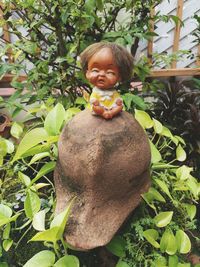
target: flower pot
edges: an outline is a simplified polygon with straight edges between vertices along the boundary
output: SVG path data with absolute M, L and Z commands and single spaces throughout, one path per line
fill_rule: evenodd
M 10 135 L 10 120 L 8 116 L 4 114 L 0 114 L 0 136 L 4 138 L 8 138 Z

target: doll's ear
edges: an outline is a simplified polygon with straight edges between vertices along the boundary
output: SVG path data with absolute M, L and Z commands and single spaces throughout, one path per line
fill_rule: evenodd
M 88 69 L 85 74 L 86 77 L 89 81 L 90 77 L 90 71 Z

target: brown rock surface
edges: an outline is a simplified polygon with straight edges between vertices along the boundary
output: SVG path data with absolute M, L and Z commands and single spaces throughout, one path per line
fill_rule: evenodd
M 126 112 L 123 112 L 118 116 L 108 121 L 100 117 L 92 115 L 90 110 L 85 110 L 76 115 L 64 128 L 59 141 L 59 157 L 54 176 L 56 189 L 57 201 L 56 211 L 59 213 L 65 208 L 73 196 L 77 196 L 71 211 L 71 215 L 66 227 L 65 236 L 66 241 L 74 247 L 85 250 L 104 245 L 108 243 L 127 217 L 139 203 L 141 199 L 141 194 L 148 190 L 150 183 L 149 174 L 150 152 L 149 144 L 146 135 L 144 131 L 134 118 Z

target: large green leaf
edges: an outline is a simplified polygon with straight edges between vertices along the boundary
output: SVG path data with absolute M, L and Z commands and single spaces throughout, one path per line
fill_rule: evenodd
M 32 237 L 30 241 L 46 241 L 50 242 L 55 243 L 59 240 L 58 235 L 59 231 L 59 227 L 53 227 L 49 229 L 38 233 Z
M 157 240 L 159 236 L 158 231 L 157 231 L 154 229 L 149 229 L 143 232 L 143 236 L 145 237 L 148 242 L 156 248 L 159 248 L 160 246 L 160 244 L 155 240 Z
M 124 257 L 126 255 L 125 250 L 126 244 L 125 240 L 121 237 L 119 236 L 115 236 L 110 242 L 110 243 L 106 245 L 106 248 L 113 254 L 119 257 Z
M 5 251 L 8 251 L 12 245 L 13 244 L 13 240 L 9 239 L 7 239 L 3 241 L 3 247 Z
M 157 227 L 164 227 L 170 223 L 173 215 L 173 211 L 169 211 L 167 212 L 161 212 L 157 215 L 154 217 L 154 221 L 155 221 Z
M 53 265 L 55 261 L 55 254 L 53 252 L 46 250 L 42 251 L 41 251 L 33 256 L 24 266 L 25 267 L 49 267 L 53 266 Z
M 185 165 L 184 165 L 180 167 L 176 170 L 176 175 L 178 179 L 183 180 L 185 180 L 189 178 L 190 174 L 193 169 L 194 168 L 191 168 Z
M 57 238 L 60 239 L 62 238 L 64 230 L 65 230 L 65 228 L 67 221 L 68 220 L 71 209 L 72 206 L 75 199 L 75 198 L 71 200 L 71 201 L 64 211 L 57 215 L 52 221 L 50 225 L 50 228 L 55 227 L 59 227 L 58 235 Z
M 34 229 L 38 230 L 39 231 L 44 231 L 45 229 L 45 217 L 46 213 L 45 210 L 42 210 L 34 214 L 32 224 Z
M 158 163 L 162 158 L 162 157 L 159 151 L 156 147 L 151 141 L 152 140 L 149 140 L 151 151 L 151 163 Z
M 13 162 L 21 158 L 23 154 L 31 148 L 44 141 L 48 139 L 49 136 L 44 128 L 35 128 L 27 133 L 23 138 L 20 143 L 18 147 L 14 157 L 12 161 Z
M 179 145 L 178 146 L 176 149 L 176 157 L 178 161 L 182 161 L 181 162 L 186 160 L 186 153 L 182 147 L 183 146 Z
M 27 194 L 24 204 L 25 213 L 28 218 L 32 219 L 33 217 L 40 209 L 41 202 L 39 197 L 38 197 L 37 193 L 29 189 L 27 192 Z
M 169 266 L 167 267 L 177 267 L 178 261 L 178 257 L 175 255 L 171 256 L 169 256 L 169 260 L 168 264 Z
M 63 257 L 58 260 L 53 266 L 54 267 L 68 267 L 66 266 L 73 267 L 78 267 L 80 266 L 79 261 L 79 259 L 75 256 L 71 255 L 67 255 Z
M 71 120 L 74 115 L 78 114 L 81 110 L 79 108 L 73 107 L 68 109 L 67 109 L 65 113 L 65 121 L 66 123 L 70 121 L 68 120 Z
M 180 230 L 179 229 L 176 233 L 176 238 L 177 242 L 178 250 L 180 253 L 185 254 L 189 253 L 189 252 L 191 249 L 191 244 L 190 240 L 188 236 L 184 231 Z
M 158 186 L 162 189 L 162 191 L 168 195 L 171 200 L 172 198 L 172 197 L 169 191 L 167 184 L 163 181 L 159 179 L 154 179 L 154 180 Z
M 193 220 L 196 214 L 197 209 L 196 206 L 197 205 L 188 204 L 184 204 L 184 206 L 186 209 L 188 215 L 191 220 Z
M 9 206 L 2 204 L 0 204 L 0 214 L 8 218 L 10 218 L 12 215 L 12 210 Z
M 173 233 L 170 229 L 167 229 L 163 234 L 161 239 L 160 246 L 161 252 L 165 252 L 170 255 L 174 255 L 176 253 L 177 249 L 177 244 L 176 239 Z
M 163 130 L 163 125 L 157 120 L 153 118 L 153 121 L 154 125 L 153 125 L 155 133 L 160 134 Z
M 58 103 L 48 114 L 45 120 L 44 125 L 45 130 L 50 134 L 48 135 L 58 135 L 60 132 L 61 127 L 63 124 L 64 119 L 65 115 L 65 110 L 62 104 Z
M 29 165 L 31 165 L 36 162 L 46 157 L 50 157 L 50 153 L 48 152 L 42 152 L 34 155 L 29 163 Z
M 26 185 L 27 188 L 30 184 L 31 182 L 31 180 L 28 176 L 23 173 L 19 171 L 18 173 L 18 177 L 22 182 L 22 183 Z
M 12 126 L 10 131 L 12 136 L 18 139 L 19 139 L 19 138 L 23 132 L 23 128 L 19 123 L 15 122 L 14 122 Z
M 144 129 L 152 128 L 153 126 L 153 121 L 150 117 L 149 114 L 144 111 L 139 110 L 135 109 L 135 118 L 140 124 Z
M 9 217 L 9 218 L 4 216 L 0 214 L 0 227 L 11 222 L 16 221 L 16 219 L 22 214 L 20 213 L 19 213 L 11 217 Z

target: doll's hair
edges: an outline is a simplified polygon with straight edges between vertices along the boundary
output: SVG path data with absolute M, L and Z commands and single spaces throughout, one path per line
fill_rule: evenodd
M 80 55 L 80 60 L 81 64 L 84 74 L 86 74 L 88 67 L 88 63 L 92 56 L 104 48 L 109 48 L 111 51 L 116 64 L 119 69 L 122 83 L 123 82 L 131 79 L 133 70 L 133 63 L 134 59 L 132 55 L 123 47 L 117 44 L 108 42 L 98 42 L 100 43 L 95 43 L 87 47 Z

